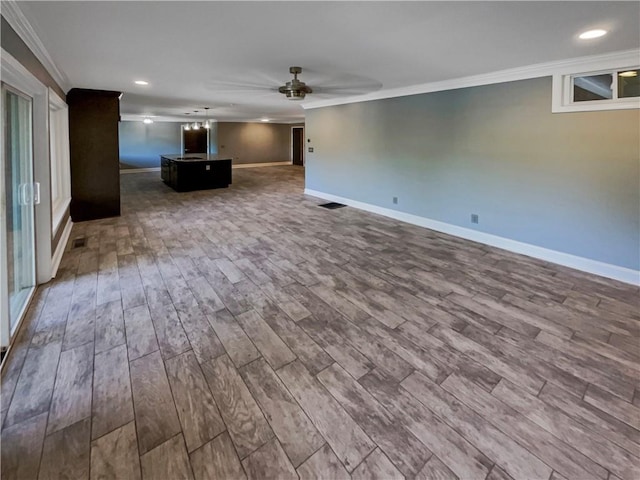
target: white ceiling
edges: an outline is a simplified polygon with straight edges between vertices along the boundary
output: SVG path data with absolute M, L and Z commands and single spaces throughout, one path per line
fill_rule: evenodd
M 458 78 L 544 62 L 631 49 L 640 47 L 640 2 L 240 2 L 158 2 L 47 1 L 17 3 L 58 67 L 68 79 L 68 87 L 116 90 L 124 92 L 121 104 L 122 114 L 186 118 L 185 113 L 211 106 L 210 117 L 223 121 L 253 121 L 265 117 L 284 123 L 304 119 L 304 112 L 299 102 L 290 101 L 273 89 L 291 78 L 287 68 L 295 64 L 304 68 L 300 79 L 319 92 L 306 96 L 309 101 Z M 599 39 L 581 42 L 576 35 L 589 28 L 606 28 L 610 33 Z M 150 86 L 133 85 L 136 79 L 148 80 Z M 336 87 L 324 92 L 321 87 Z

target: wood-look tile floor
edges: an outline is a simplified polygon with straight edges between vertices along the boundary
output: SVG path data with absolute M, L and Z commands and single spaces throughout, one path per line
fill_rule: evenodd
M 153 174 L 122 175 L 122 217 L 75 224 L 71 238 L 86 237 L 87 246 L 66 251 L 57 279 L 39 289 L 2 376 L 2 478 L 140 479 L 270 478 L 567 479 L 640 479 L 640 317 L 637 288 L 441 234 L 349 208 L 328 211 L 317 206 L 322 201 L 303 195 L 303 170 L 297 166 L 234 170 L 234 184 L 229 189 L 186 193 L 174 193 Z

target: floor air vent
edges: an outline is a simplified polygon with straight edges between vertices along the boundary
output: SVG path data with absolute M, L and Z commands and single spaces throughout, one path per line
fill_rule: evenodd
M 77 238 L 72 241 L 72 249 L 80 248 L 85 247 L 86 243 L 86 238 L 84 237 L 79 237 L 81 238 Z
M 334 209 L 345 207 L 346 205 L 334 202 L 330 202 L 330 203 L 321 204 L 318 206 L 325 208 L 333 210 Z

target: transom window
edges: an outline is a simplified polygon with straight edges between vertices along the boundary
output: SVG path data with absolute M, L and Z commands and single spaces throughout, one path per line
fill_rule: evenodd
M 565 75 L 554 76 L 554 97 L 553 112 L 625 109 L 640 108 L 640 67 L 634 67 L 614 69 L 602 71 Z

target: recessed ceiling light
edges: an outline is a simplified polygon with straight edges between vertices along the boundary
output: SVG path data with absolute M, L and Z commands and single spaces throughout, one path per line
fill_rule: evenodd
M 628 78 L 630 77 L 634 77 L 638 76 L 638 71 L 636 70 L 631 70 L 627 71 L 621 72 L 620 71 L 619 76 Z
M 592 29 L 594 30 L 589 30 L 582 33 L 579 36 L 580 39 L 592 39 L 601 37 L 607 34 L 607 31 L 602 29 Z
M 134 83 L 138 85 L 147 85 L 150 84 L 146 81 L 140 80 L 136 80 Z
M 263 122 L 269 122 L 269 119 L 264 118 L 260 120 Z

